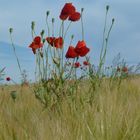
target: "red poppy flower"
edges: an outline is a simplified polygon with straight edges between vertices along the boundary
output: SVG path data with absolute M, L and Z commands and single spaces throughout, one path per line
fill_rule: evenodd
M 61 12 L 60 16 L 59 16 L 61 20 L 65 20 L 71 15 L 74 13 L 75 13 L 76 9 L 75 8 L 72 4 L 73 3 L 66 3 L 61 11 Z
M 75 49 L 76 52 L 79 56 L 84 57 L 90 50 L 90 49 L 86 47 L 86 43 L 83 41 L 78 41 L 78 42 Z
M 84 60 L 83 65 L 88 66 L 86 65 L 90 65 L 91 64 L 87 61 L 85 61 Z
M 68 50 L 65 57 L 68 58 L 73 58 L 78 57 L 78 55 L 75 51 L 75 48 L 73 46 L 69 46 Z
M 54 46 L 55 37 L 47 37 L 46 39 L 48 43 L 52 46 Z
M 75 62 L 77 63 L 74 63 L 73 67 L 74 65 L 74 68 L 79 68 L 81 66 L 79 62 Z
M 6 81 L 10 81 L 12 79 L 10 77 L 6 77 Z
M 42 45 L 40 36 L 36 36 L 33 41 L 30 45 L 29 44 L 30 49 L 31 47 L 34 54 L 36 53 L 36 49 L 43 47 L 43 43 Z
M 56 38 L 54 41 L 54 47 L 59 48 L 63 48 L 63 44 L 64 42 L 62 37 L 58 37 L 60 38 Z
M 34 39 L 34 43 L 38 45 L 40 45 L 41 41 L 41 37 L 40 36 L 36 36 Z
M 123 72 L 126 73 L 128 72 L 128 68 L 124 66 L 122 69 Z
M 76 12 L 72 14 L 69 18 L 69 20 L 74 22 L 79 20 L 81 16 L 82 15 L 78 12 Z

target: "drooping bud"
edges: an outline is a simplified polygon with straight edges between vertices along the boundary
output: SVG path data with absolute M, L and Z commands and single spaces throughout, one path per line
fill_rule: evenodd
M 42 36 L 42 38 L 45 32 L 43 29 L 40 34 Z

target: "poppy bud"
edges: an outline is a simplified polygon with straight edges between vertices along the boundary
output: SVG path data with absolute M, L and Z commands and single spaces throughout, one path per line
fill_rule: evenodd
M 52 23 L 54 23 L 55 19 L 53 17 L 52 19 Z
M 49 16 L 50 12 L 51 11 L 47 11 L 46 13 L 47 17 Z
M 43 29 L 40 34 L 42 36 L 42 38 L 45 32 Z
M 13 28 L 9 28 L 10 35 L 13 31 Z
M 109 9 L 109 5 L 107 5 L 106 8 L 107 12 Z
M 74 35 L 71 35 L 71 39 L 75 38 L 74 37 Z
M 17 97 L 17 92 L 15 91 L 11 91 L 10 96 L 11 94 L 12 100 L 13 98 L 14 102 Z
M 40 52 L 40 55 L 43 59 L 43 54 L 44 53 Z
M 34 30 L 35 24 L 35 22 L 33 20 L 31 23 L 31 29 Z
M 43 45 L 44 44 L 46 40 L 47 39 L 43 39 L 42 43 L 43 41 Z
M 81 14 L 84 10 L 84 8 L 81 8 Z
M 116 22 L 115 21 L 114 17 L 112 20 L 112 23 Z

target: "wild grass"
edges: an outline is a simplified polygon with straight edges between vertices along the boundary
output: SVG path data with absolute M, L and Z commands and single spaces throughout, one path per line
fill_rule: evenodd
M 15 55 L 21 77 L 21 84 L 17 85 L 15 81 L 9 77 L 6 78 L 7 82 L 15 83 L 11 85 L 0 86 L 0 140 L 140 140 L 140 112 L 139 108 L 140 104 L 140 89 L 139 85 L 140 79 L 139 75 L 133 76 L 140 68 L 140 63 L 138 66 L 129 68 L 124 61 L 120 62 L 120 54 L 114 59 L 113 66 L 109 67 L 105 67 L 105 64 L 109 38 L 115 20 L 113 17 L 109 28 L 107 28 L 107 17 L 109 9 L 108 4 L 106 7 L 105 24 L 103 34 L 103 40 L 100 55 L 99 63 L 97 67 L 92 63 L 87 55 L 90 51 L 90 48 L 88 48 L 84 39 L 83 16 L 84 8 L 81 8 L 81 13 L 77 12 L 70 12 L 75 11 L 75 7 L 70 3 L 66 3 L 63 8 L 59 17 L 60 17 L 61 23 L 59 35 L 54 37 L 54 27 L 55 19 L 52 17 L 52 34 L 51 34 L 48 22 L 49 14 L 48 10 L 46 14 L 46 27 L 48 28 L 41 31 L 40 35 L 36 34 L 35 29 L 35 22 L 32 22 L 31 27 L 31 31 L 33 39 L 29 47 L 33 51 L 33 55 L 35 55 L 36 64 L 35 73 L 35 80 L 32 84 L 28 81 L 28 77 L 25 71 L 21 67 L 12 37 L 13 29 L 9 29 L 14 55 Z M 67 49 L 66 55 L 64 54 L 65 38 L 71 23 L 80 20 L 81 18 L 82 40 L 78 41 L 76 46 L 74 48 L 73 43 L 74 35 L 71 35 L 70 43 Z M 64 23 L 65 19 L 69 24 L 65 31 Z M 3 79 L 3 68 L 0 72 L 0 78 Z M 80 64 L 83 57 L 84 59 L 83 64 Z M 46 30 L 48 31 L 48 35 L 46 36 Z M 131 72 L 134 68 L 135 72 Z M 73 9 L 67 8 L 67 6 Z
M 32 93 L 29 87 L 13 86 L 1 86 L 0 89 L 0 140 L 140 140 L 140 108 L 139 110 L 140 103 L 140 86 L 139 88 L 140 78 L 138 77 L 130 78 L 123 80 L 119 89 L 116 85 L 110 86 L 110 83 L 106 79 L 102 81 L 101 85 L 92 93 L 90 93 L 88 89 L 89 87 L 88 81 L 84 83 L 79 84 L 77 93 L 74 98 L 68 96 L 55 106 L 51 108 L 44 108 L 40 102 L 36 99 L 34 93 Z M 11 98 L 10 93 L 13 89 L 17 91 L 17 97 L 15 101 Z M 91 95 L 95 95 L 93 97 L 92 103 L 88 103 Z

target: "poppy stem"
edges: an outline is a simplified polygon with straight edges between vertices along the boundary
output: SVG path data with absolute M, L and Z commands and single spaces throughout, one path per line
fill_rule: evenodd
M 99 67 L 97 73 L 99 77 L 103 64 L 102 59 L 103 61 L 103 55 L 102 57 L 104 48 L 105 38 L 106 29 L 107 21 L 107 17 L 109 9 L 109 7 L 107 4 L 106 9 L 105 20 L 103 32 L 103 37 L 102 46 L 101 50 L 100 55 Z
M 61 63 L 61 67 L 60 67 L 62 71 L 61 78 L 62 80 L 63 69 L 63 65 L 64 53 L 64 46 L 62 49 L 61 60 L 62 58 Z M 62 21 L 62 39 L 64 36 L 64 21 Z M 63 40 L 63 47 L 64 45 L 64 38 Z
M 16 49 L 14 44 L 13 41 L 12 36 L 12 32 L 10 32 L 11 46 L 12 44 L 14 54 L 16 58 L 19 70 L 21 75 L 22 75 L 22 72 L 20 63 L 18 57 L 16 53 Z
M 73 34 L 71 37 L 71 38 L 69 46 L 71 46 L 74 36 Z
M 100 62 L 102 58 L 102 55 L 104 47 L 105 38 L 106 28 L 107 21 L 108 9 L 106 9 L 105 21 L 104 25 L 103 36 L 102 47 L 100 55 Z
M 75 58 L 74 58 L 72 63 L 71 66 L 70 71 L 66 78 L 65 77 L 66 81 L 71 75 L 74 67 L 73 67 L 75 60 Z
M 62 28 L 63 22 L 65 21 L 62 21 L 60 27 L 59 32 L 59 36 L 61 36 Z
M 84 8 L 81 8 L 81 21 L 82 33 L 82 40 L 84 40 L 84 32 L 83 19 L 83 14 Z
M 112 19 L 112 23 L 109 29 L 106 40 L 105 39 L 106 43 L 104 54 L 102 60 L 103 65 L 105 62 L 105 58 L 107 50 L 109 37 L 113 26 L 114 24 L 114 19 Z
M 53 17 L 52 19 L 52 37 L 54 37 L 54 23 L 55 19 Z
M 48 31 L 48 37 L 50 37 L 50 30 L 48 22 L 49 11 L 47 11 L 46 16 L 46 27 Z
M 72 22 L 73 21 L 71 21 L 66 29 L 65 33 L 64 34 L 64 40 L 69 29 Z
M 32 40 L 34 38 L 35 30 L 35 22 L 33 20 L 31 23 L 31 28 Z

